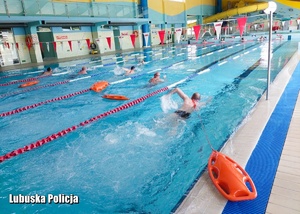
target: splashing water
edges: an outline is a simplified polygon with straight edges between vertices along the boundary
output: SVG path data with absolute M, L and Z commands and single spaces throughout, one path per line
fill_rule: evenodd
M 177 103 L 175 102 L 169 94 L 165 94 L 167 95 L 164 95 L 160 98 L 161 102 L 161 107 L 164 113 L 168 113 L 171 110 L 177 109 L 178 107 Z
M 124 73 L 124 71 L 121 67 L 117 66 L 116 65 L 116 69 L 115 67 L 113 71 L 115 75 L 123 75 Z

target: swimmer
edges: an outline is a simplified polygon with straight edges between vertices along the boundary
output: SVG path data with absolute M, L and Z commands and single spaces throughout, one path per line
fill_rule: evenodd
M 122 69 L 126 72 L 125 75 L 135 74 L 134 73 L 135 67 L 133 66 L 132 65 L 130 69 L 124 68 Z
M 184 103 L 183 104 L 179 109 L 175 111 L 176 114 L 182 118 L 186 119 L 190 117 L 191 113 L 196 110 L 204 104 L 202 103 L 200 103 L 201 96 L 199 93 L 195 92 L 190 99 L 181 89 L 177 88 L 174 89 L 170 91 L 172 92 L 169 92 L 169 95 L 176 93 L 182 98 Z
M 153 75 L 155 76 L 149 80 L 149 82 L 150 84 L 155 85 L 159 83 L 164 82 L 166 78 L 166 75 L 164 75 L 164 79 L 160 79 L 160 74 L 161 73 L 157 72 Z
M 49 76 L 53 74 L 53 72 L 51 68 L 49 66 L 46 71 L 45 71 L 39 76 Z
M 79 74 L 87 74 L 87 69 L 84 65 L 82 68 L 78 73 Z
M 264 37 L 262 36 L 257 40 L 262 41 L 264 41 Z

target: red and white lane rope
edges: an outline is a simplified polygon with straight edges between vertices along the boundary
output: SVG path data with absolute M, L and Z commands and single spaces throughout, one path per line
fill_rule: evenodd
M 39 71 L 28 72 L 21 74 L 14 74 L 3 76 L 0 77 L 0 79 L 8 78 L 17 76 L 21 76 L 35 73 L 40 73 L 45 72 L 43 70 L 39 70 Z
M 89 89 L 86 89 L 79 91 L 65 95 L 58 97 L 47 100 L 37 103 L 30 105 L 29 105 L 22 107 L 9 111 L 1 113 L 0 112 L 0 117 L 10 116 L 11 115 L 22 112 L 26 110 L 34 108 L 45 104 L 61 100 L 67 99 L 71 97 L 77 96 L 77 95 L 85 93 L 91 90 Z
M 16 109 L 1 113 L 0 112 L 0 117 L 4 117 L 19 113 L 24 111 L 38 107 L 42 105 L 70 98 L 87 92 L 91 90 L 89 89 L 85 89 L 80 91 L 75 92 L 65 95 L 47 100 L 37 103 L 21 107 L 20 107 Z M 126 78 L 124 79 L 110 83 L 110 85 L 116 84 L 130 80 L 132 78 Z M 88 77 L 84 77 L 76 79 L 74 80 L 76 81 L 82 79 L 90 78 L 92 76 L 86 76 Z M 146 72 L 148 73 L 152 73 L 162 69 L 155 69 L 157 70 Z M 2 97 L 0 94 L 0 98 Z M 72 81 L 71 79 L 70 82 Z
M 11 115 L 22 112 L 26 110 L 34 108 L 48 103 L 66 99 L 77 95 L 83 94 L 82 91 L 86 92 L 90 90 L 88 89 L 84 89 L 84 90 L 77 92 L 76 92 L 59 97 L 44 101 L 34 104 L 22 107 L 17 108 L 17 109 L 1 113 L 0 112 L 0 117 L 10 116 Z M 211 70 L 209 69 L 201 70 L 200 68 L 200 71 L 195 74 L 191 75 L 184 79 L 174 84 L 176 85 L 178 84 L 194 77 L 194 75 L 207 72 Z M 141 74 L 135 76 L 126 78 L 116 81 L 110 83 L 110 85 L 118 84 L 124 82 L 131 80 L 141 75 Z M 84 79 L 91 78 L 91 77 L 99 75 L 100 74 L 94 74 L 96 75 L 92 75 L 78 78 L 70 80 L 68 80 L 65 82 L 60 82 L 60 84 L 63 84 L 68 82 L 72 82 Z M 147 74 L 156 72 L 171 66 L 167 66 L 167 67 L 157 69 L 144 73 Z M 10 95 L 17 94 L 22 92 L 31 91 L 31 87 L 30 89 L 19 92 L 14 93 L 14 92 L 7 94 Z M 177 65 L 183 63 L 183 61 L 181 61 L 181 62 L 170 65 L 172 66 Z M 42 86 L 37 86 L 39 87 L 32 88 L 32 90 L 35 90 L 40 88 Z M 198 70 L 196 69 L 188 69 L 191 71 L 195 72 Z M 50 86 L 58 85 L 55 82 L 54 84 L 48 85 Z M 221 62 L 219 65 L 226 63 L 227 62 Z M 2 95 L 0 95 L 0 98 L 5 97 Z M 173 87 L 172 85 L 168 87 Z
M 20 94 L 22 93 L 31 91 L 36 90 L 43 88 L 50 87 L 58 85 L 65 84 L 71 81 L 69 80 L 65 80 L 67 81 L 63 81 L 49 84 L 40 86 L 32 87 L 22 90 L 17 91 L 15 92 L 11 92 L 3 94 L 0 95 L 0 98 L 3 98 L 9 96 Z
M 39 147 L 54 140 L 67 134 L 75 130 L 80 127 L 85 126 L 89 124 L 105 117 L 111 114 L 113 114 L 131 107 L 155 95 L 165 91 L 169 89 L 169 87 L 166 87 L 159 89 L 151 93 L 134 100 L 111 110 L 105 112 L 87 120 L 82 122 L 79 124 L 68 128 L 51 135 L 48 136 L 35 142 L 18 149 L 12 151 L 2 156 L 0 156 L 0 163 L 11 158 Z
M 30 78 L 19 80 L 17 80 L 5 83 L 0 84 L 0 86 L 6 86 L 22 82 L 27 82 L 34 81 L 41 78 L 48 77 L 50 76 L 38 76 L 36 77 Z

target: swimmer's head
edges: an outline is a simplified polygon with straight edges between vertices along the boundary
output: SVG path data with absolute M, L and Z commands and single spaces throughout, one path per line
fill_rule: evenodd
M 200 100 L 201 99 L 201 95 L 199 93 L 195 92 L 192 96 L 191 99 L 196 100 Z
M 134 70 L 136 68 L 133 66 L 132 65 L 131 70 Z

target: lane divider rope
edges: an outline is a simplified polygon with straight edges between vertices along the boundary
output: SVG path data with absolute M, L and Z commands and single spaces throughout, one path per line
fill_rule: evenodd
M 30 78 L 19 80 L 17 80 L 5 83 L 0 84 L 0 86 L 6 86 L 22 82 L 25 82 L 34 81 L 40 78 L 43 78 L 51 76 L 51 75 L 47 76 L 41 76 Z
M 31 87 L 26 89 L 13 92 L 11 92 L 0 95 L 0 98 L 3 98 L 9 96 L 20 94 L 26 92 L 37 90 L 43 88 L 50 87 L 58 85 L 65 84 L 69 82 L 69 80 L 65 80 L 67 81 L 63 81 L 49 84 L 40 86 Z
M 44 71 L 42 70 L 37 70 L 39 71 L 28 72 L 20 74 L 14 74 L 3 76 L 0 77 L 0 79 L 8 78 L 17 76 L 21 76 L 29 74 L 38 73 L 40 73 Z
M 169 89 L 168 87 L 164 87 L 164 88 L 159 89 L 151 93 L 134 100 L 111 110 L 105 112 L 89 119 L 82 122 L 77 125 L 72 126 L 68 128 L 51 135 L 48 136 L 33 143 L 27 145 L 23 147 L 12 151 L 4 155 L 0 156 L 0 163 L 11 158 L 39 147 L 54 140 L 67 134 L 77 129 L 77 128 L 85 126 L 91 123 L 110 115 L 126 109 L 138 104 L 155 95 L 165 91 Z
M 9 111 L 1 113 L 0 112 L 0 117 L 4 117 L 8 116 L 25 111 L 26 110 L 34 108 L 48 103 L 66 99 L 71 97 L 79 95 L 89 91 L 91 89 L 84 89 L 84 90 L 76 92 L 58 97 L 48 100 L 44 101 L 34 104 L 22 107 Z M 209 69 L 204 69 L 207 67 L 205 67 L 201 69 L 194 69 L 193 71 L 197 73 L 193 74 L 191 74 L 186 78 L 182 80 L 184 81 L 188 79 L 190 79 L 196 76 L 201 73 L 206 73 L 204 72 L 211 70 Z M 128 81 L 144 74 L 140 74 L 130 78 L 127 78 L 110 83 L 110 85 L 121 83 L 127 81 Z M 92 76 L 96 76 L 100 74 L 95 74 L 95 75 L 78 78 L 74 80 L 69 80 L 70 82 L 82 79 L 91 78 Z M 156 71 L 163 70 L 161 69 L 155 69 L 155 70 L 147 72 L 145 73 L 152 73 Z M 172 66 L 168 66 L 165 68 L 170 67 Z M 181 83 L 182 81 L 178 81 Z
M 58 85 L 63 84 L 70 82 L 72 82 L 84 79 L 89 78 L 103 74 L 102 72 L 97 74 L 96 74 L 79 78 L 74 79 L 70 80 L 67 80 L 62 83 L 63 82 L 59 82 L 42 86 L 38 86 L 29 88 L 24 90 L 20 90 L 15 92 L 11 92 L 0 95 L 0 98 L 2 98 L 27 92 L 40 89 L 43 88 L 50 87 Z M 138 75 L 133 76 L 130 78 L 125 78 L 124 80 L 120 80 L 113 83 L 110 84 L 115 84 L 115 83 L 128 81 L 128 80 L 136 78 L 144 74 L 140 74 Z M 172 66 L 173 66 L 173 64 L 169 66 L 167 66 L 161 69 L 166 69 Z M 187 59 L 179 61 L 179 63 L 188 60 Z M 146 73 L 152 73 L 152 71 L 148 72 Z M 100 66 L 103 67 L 103 65 Z
M 48 136 L 42 139 L 30 144 L 18 149 L 12 151 L 4 155 L 0 156 L 0 163 L 11 158 L 31 150 L 39 147 L 54 140 L 67 134 L 77 129 L 77 128 L 85 126 L 91 123 L 110 115 L 126 109 L 138 104 L 153 96 L 163 92 L 172 88 L 186 81 L 191 79 L 200 74 L 202 70 L 205 71 L 208 69 L 198 69 L 199 72 L 191 75 L 177 82 L 170 85 L 157 90 L 132 101 L 98 115 L 78 124 Z
M 30 105 L 29 105 L 12 110 L 7 112 L 1 113 L 0 112 L 0 117 L 10 116 L 11 115 L 22 112 L 26 110 L 34 108 L 45 104 L 53 102 L 70 98 L 76 96 L 80 94 L 83 94 L 91 90 L 89 89 L 85 89 L 80 91 L 79 91 L 65 95 L 58 97 L 54 98 L 44 101 Z

